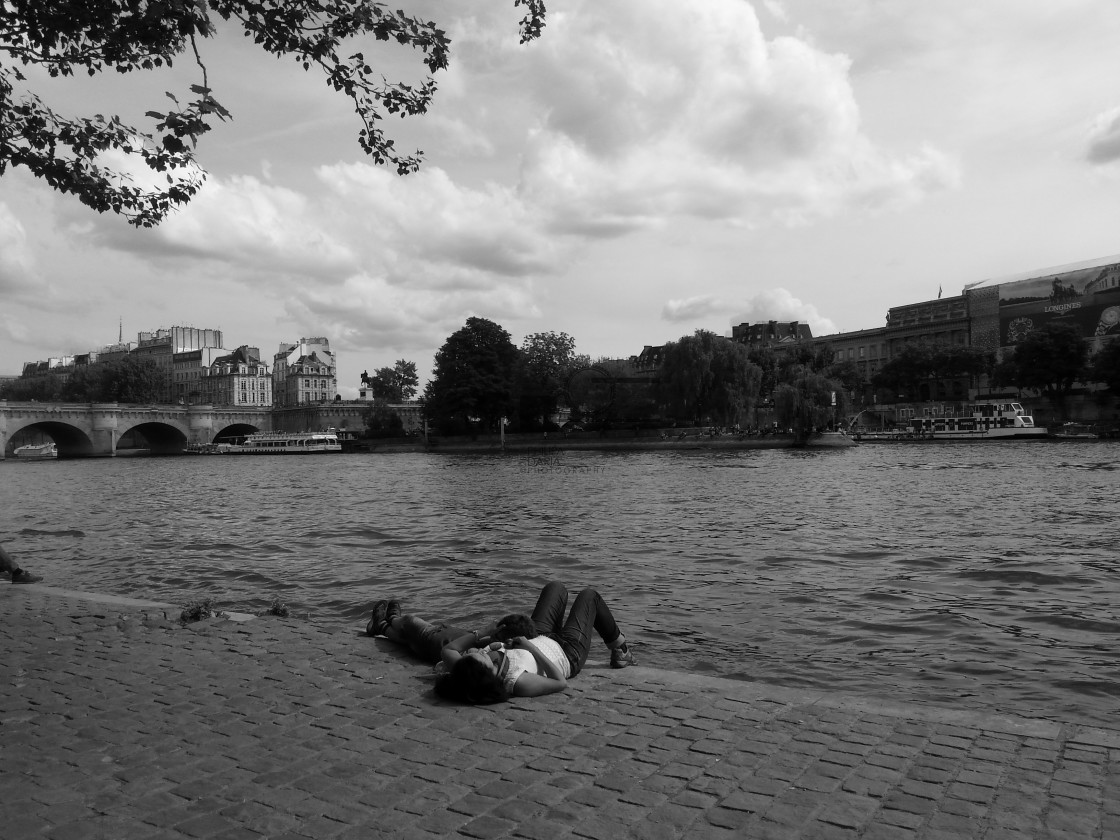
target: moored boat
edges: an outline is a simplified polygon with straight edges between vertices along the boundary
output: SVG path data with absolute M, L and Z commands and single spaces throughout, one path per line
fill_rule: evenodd
M 58 456 L 57 445 L 53 442 L 46 442 L 48 443 L 21 446 L 14 450 L 13 457 L 26 460 L 45 460 L 56 459 Z
M 241 444 L 231 444 L 224 450 L 228 454 L 307 454 L 333 452 L 341 452 L 342 448 L 336 432 L 331 430 L 324 432 L 260 432 L 248 435 Z
M 812 434 L 802 445 L 807 447 L 820 448 L 845 448 L 855 446 L 856 442 L 847 433 L 840 431 L 823 431 Z
M 187 455 L 211 455 L 224 454 L 229 451 L 229 444 L 207 443 L 189 443 L 184 451 Z
M 1036 426 L 1031 415 L 1026 414 L 1021 404 L 1014 402 L 978 402 L 947 410 L 935 415 L 912 418 L 906 428 L 893 431 L 856 433 L 852 436 L 859 442 L 888 442 L 949 441 L 1030 439 L 1047 439 L 1047 428 Z
M 1098 439 L 1099 435 L 1093 431 L 1092 427 L 1085 424 L 1071 422 L 1067 422 L 1056 428 L 1047 431 L 1050 437 L 1058 439 L 1081 440 L 1094 440 Z

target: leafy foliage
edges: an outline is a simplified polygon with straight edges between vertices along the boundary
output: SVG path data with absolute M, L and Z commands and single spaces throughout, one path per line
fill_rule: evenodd
M 604 430 L 621 427 L 649 426 L 659 414 L 653 378 L 646 372 L 637 371 L 629 361 L 601 358 L 587 366 L 577 366 L 567 380 L 566 397 L 572 408 L 572 420 L 583 424 L 587 429 Z
M 60 378 L 48 375 L 29 378 L 22 378 L 0 383 L 0 399 L 19 401 L 33 401 L 48 402 L 61 400 L 61 393 L 62 383 Z
M 467 318 L 465 326 L 450 336 L 436 355 L 432 379 L 427 385 L 424 398 L 427 414 L 445 433 L 462 432 L 480 427 L 485 431 L 496 431 L 502 418 L 510 415 L 514 407 L 514 386 L 518 352 L 507 331 L 494 322 L 478 317 Z
M 68 379 L 62 388 L 61 397 L 64 401 L 86 402 L 153 403 L 164 399 L 168 390 L 169 372 L 153 360 L 126 356 L 120 359 L 77 369 Z
M 932 398 L 949 391 L 948 385 L 954 381 L 974 382 L 984 373 L 992 372 L 995 354 L 977 347 L 924 343 L 906 344 L 883 366 L 873 379 L 874 385 L 893 395 L 898 394 L 915 401 Z
M 268 608 L 263 612 L 266 615 L 285 618 L 290 616 L 290 609 L 281 599 L 278 595 L 273 597 Z
M 372 438 L 392 438 L 405 436 L 403 421 L 399 414 L 395 411 L 383 400 L 378 400 L 372 404 L 365 415 L 366 436 Z
M 378 369 L 372 377 L 363 372 L 362 380 L 370 386 L 374 397 L 393 403 L 400 403 L 412 399 L 416 394 L 419 382 L 416 363 L 402 359 L 397 361 L 393 367 L 385 367 Z
M 0 395 L 7 399 L 22 400 L 85 402 L 151 403 L 162 401 L 167 394 L 170 380 L 168 371 L 153 360 L 126 356 L 112 361 L 74 368 L 67 376 L 49 374 L 8 382 L 0 391 Z
M 672 415 L 687 422 L 712 422 L 732 424 L 745 420 L 748 412 L 757 402 L 764 371 L 751 361 L 747 348 L 708 331 L 699 330 L 692 336 L 686 336 L 664 347 L 660 371 L 661 398 Z
M 796 438 L 803 439 L 816 429 L 829 427 L 837 415 L 847 414 L 848 407 L 844 391 L 836 389 L 838 382 L 824 375 L 803 369 L 800 374 L 790 380 L 779 384 L 773 394 L 775 420 L 780 428 L 792 428 Z M 833 393 L 838 399 L 834 410 L 832 402 Z
M 1092 359 L 1091 364 L 1087 377 L 1093 381 L 1105 384 L 1113 394 L 1120 395 L 1120 340 L 1114 338 L 1098 351 Z
M 1050 322 L 1040 329 L 1032 330 L 1017 344 L 1009 361 L 1013 368 L 1017 386 L 1038 390 L 1055 402 L 1061 402 L 1077 380 L 1084 376 L 1088 353 L 1086 345 L 1077 327 L 1057 322 Z
M 575 353 L 575 339 L 566 333 L 549 331 L 530 334 L 524 338 L 520 351 L 520 363 L 518 368 L 517 387 L 522 430 L 546 427 L 549 417 L 555 414 L 562 400 L 566 399 L 568 382 L 576 370 L 588 367 L 590 363 L 588 356 Z
M 182 611 L 180 617 L 180 622 L 184 624 L 196 622 L 202 620 L 208 619 L 221 614 L 214 599 L 206 598 L 205 599 L 188 602 Z
M 431 76 L 419 85 L 385 82 L 359 51 L 347 54 L 349 41 L 362 36 L 419 50 L 429 74 L 447 68 L 450 40 L 436 24 L 369 0 L 6 0 L 0 7 L 0 176 L 11 166 L 22 166 L 60 192 L 70 193 L 97 212 L 114 211 L 141 228 L 158 224 L 173 208 L 189 201 L 201 188 L 204 176 L 193 155 L 200 137 L 211 129 L 212 121 L 229 119 L 231 115 L 212 94 L 198 42 L 215 34 L 214 16 L 237 24 L 258 47 L 278 57 L 292 57 L 304 70 L 321 69 L 329 86 L 350 99 L 361 124 L 357 143 L 377 163 L 395 167 L 400 175 L 417 170 L 422 153 L 400 154 L 381 126 L 385 116 L 425 114 L 437 88 Z M 25 86 L 29 78 L 18 68 L 31 65 L 59 78 L 84 72 L 92 76 L 110 69 L 121 74 L 169 66 L 189 49 L 201 75 L 185 104 L 169 93 L 173 109 L 147 111 L 155 129 L 147 132 L 125 124 L 117 116 L 67 117 L 57 114 Z M 106 165 L 103 155 L 112 150 L 138 156 L 151 171 L 166 176 L 166 189 L 137 187 L 129 173 Z M 543 0 L 513 0 L 526 11 L 520 23 L 522 44 L 539 36 L 546 20 Z

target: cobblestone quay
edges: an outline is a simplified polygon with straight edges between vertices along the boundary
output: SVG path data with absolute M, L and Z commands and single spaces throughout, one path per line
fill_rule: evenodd
M 212 620 L 180 627 L 177 607 L 2 583 L 0 591 L 3 620 L 0 836 L 14 840 L 217 838 L 495 838 L 620 840 L 624 838 L 985 838 L 1120 838 L 1120 731 L 914 705 L 888 705 L 872 699 L 792 690 L 640 667 L 611 672 L 601 656 L 561 695 L 482 708 L 452 706 L 433 697 L 431 671 L 356 627 L 307 619 Z

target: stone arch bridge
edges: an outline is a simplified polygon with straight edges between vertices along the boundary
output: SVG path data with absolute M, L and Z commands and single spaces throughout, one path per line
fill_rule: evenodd
M 242 436 L 257 431 L 272 431 L 272 416 L 270 410 L 204 405 L 125 405 L 114 403 L 60 403 L 14 402 L 0 400 L 0 459 L 11 456 L 13 438 L 21 432 L 36 431 L 54 440 L 61 457 L 111 457 L 116 455 L 118 441 L 128 432 L 139 433 L 145 439 L 152 454 L 171 454 L 184 452 L 189 444 L 209 443 L 220 437 Z

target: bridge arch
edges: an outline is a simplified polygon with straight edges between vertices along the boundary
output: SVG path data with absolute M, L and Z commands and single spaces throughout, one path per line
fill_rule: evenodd
M 238 442 L 246 436 L 260 431 L 260 428 L 248 423 L 240 422 L 231 424 L 223 428 L 215 434 L 212 442 L 219 443 L 229 443 Z
M 56 445 L 60 458 L 87 457 L 95 454 L 94 444 L 87 433 L 77 426 L 63 421 L 51 420 L 49 421 L 31 421 L 15 427 L 11 432 L 4 456 L 11 457 L 15 449 L 34 440 L 34 433 L 38 432 L 50 438 Z
M 148 450 L 152 455 L 162 455 L 182 453 L 186 450 L 189 439 L 189 430 L 180 424 L 166 420 L 139 421 L 130 425 L 124 425 L 119 430 L 121 438 L 130 433 L 134 436 L 139 435 Z

